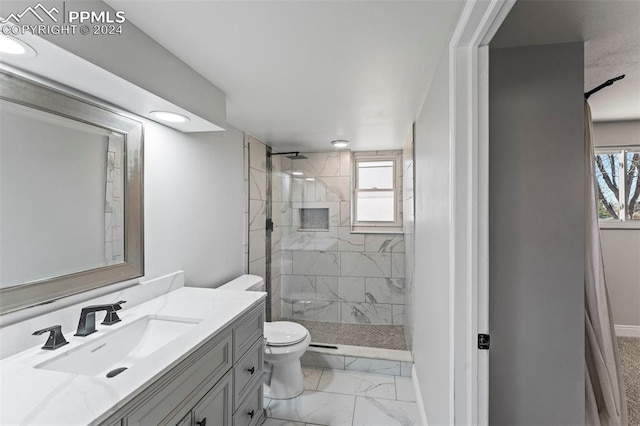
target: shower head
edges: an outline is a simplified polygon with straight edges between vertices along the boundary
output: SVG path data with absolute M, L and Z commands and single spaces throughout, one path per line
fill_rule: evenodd
M 294 160 L 303 159 L 307 159 L 307 157 L 306 156 L 301 154 L 298 152 L 297 152 L 293 155 L 288 155 L 287 158 Z
M 290 159 L 294 160 L 303 159 L 307 159 L 307 157 L 303 155 L 301 155 L 299 151 L 294 151 L 296 152 L 285 152 L 273 153 L 271 152 L 267 153 L 267 156 L 271 157 L 269 156 L 285 155 Z M 289 154 L 294 154 L 292 155 Z

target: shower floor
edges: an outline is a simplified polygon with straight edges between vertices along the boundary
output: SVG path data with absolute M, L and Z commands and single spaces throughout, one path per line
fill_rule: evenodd
M 312 343 L 320 343 L 370 347 L 400 350 L 407 350 L 403 326 L 399 325 L 346 324 L 288 319 L 288 321 L 292 321 L 300 324 L 307 328 L 311 335 Z

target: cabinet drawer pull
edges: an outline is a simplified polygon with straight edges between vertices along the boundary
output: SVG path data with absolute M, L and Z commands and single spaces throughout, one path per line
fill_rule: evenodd
M 247 414 L 251 420 L 254 416 L 255 412 L 256 411 L 252 409 L 252 410 L 247 413 Z
M 247 369 L 248 372 L 252 375 L 253 375 L 255 371 L 255 367 L 253 365 L 252 367 Z
M 195 423 L 199 426 L 206 426 L 207 421 L 206 420 L 206 416 L 202 421 L 198 422 Z

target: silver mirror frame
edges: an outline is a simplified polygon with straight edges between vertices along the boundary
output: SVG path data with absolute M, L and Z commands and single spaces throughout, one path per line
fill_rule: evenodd
M 139 277 L 144 275 L 143 190 L 143 124 L 139 122 L 101 106 L 0 69 L 0 99 L 79 121 L 123 134 L 125 139 L 125 162 L 124 197 L 124 263 L 101 267 L 71 274 L 21 284 L 0 290 L 0 315 L 37 305 L 44 304 L 68 296 Z

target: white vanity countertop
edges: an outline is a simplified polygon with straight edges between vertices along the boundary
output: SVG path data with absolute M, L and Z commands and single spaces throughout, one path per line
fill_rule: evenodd
M 65 337 L 69 344 L 52 351 L 35 347 L 0 361 L 0 425 L 77 425 L 96 424 L 104 420 L 178 363 L 187 357 L 203 343 L 250 309 L 257 305 L 266 297 L 266 293 L 223 290 L 203 288 L 181 288 L 129 309 L 124 305 L 118 314 L 122 321 L 112 326 L 100 325 L 104 312 L 96 312 L 96 326 L 97 332 L 85 337 L 78 337 L 68 333 Z M 38 365 L 67 351 L 105 335 L 147 315 L 154 315 L 197 319 L 201 322 L 159 350 L 115 377 L 81 375 L 33 368 Z M 42 335 L 42 345 L 46 341 L 47 335 Z

